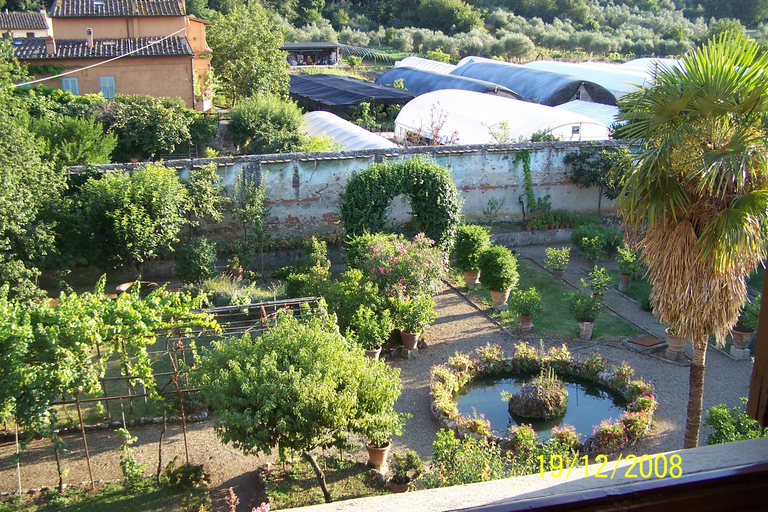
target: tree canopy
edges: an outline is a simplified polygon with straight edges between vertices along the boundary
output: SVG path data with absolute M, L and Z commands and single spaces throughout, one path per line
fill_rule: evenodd
M 302 453 L 312 464 L 323 487 L 323 477 L 311 453 L 316 448 L 344 447 L 352 434 L 375 439 L 389 439 L 392 435 L 401 433 L 404 418 L 393 409 L 401 390 L 399 369 L 389 367 L 379 361 L 365 357 L 361 348 L 350 349 L 335 324 L 322 314 L 300 322 L 290 312 L 279 315 L 277 324 L 262 335 L 253 339 L 248 336 L 213 343 L 212 349 L 201 353 L 194 374 L 209 402 L 214 403 L 221 418 L 217 433 L 221 440 L 247 453 L 271 453 L 275 448 L 283 458 L 292 451 Z

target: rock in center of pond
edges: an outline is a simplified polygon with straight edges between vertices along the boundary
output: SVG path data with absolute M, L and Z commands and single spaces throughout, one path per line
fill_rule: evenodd
M 563 415 L 567 407 L 568 392 L 562 382 L 557 377 L 540 375 L 540 377 L 522 387 L 519 392 L 511 396 L 509 400 L 509 409 L 511 413 L 525 418 L 552 419 Z

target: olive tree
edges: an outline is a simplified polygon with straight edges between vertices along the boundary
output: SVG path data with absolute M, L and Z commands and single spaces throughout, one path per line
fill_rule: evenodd
M 313 455 L 315 448 L 345 447 L 350 434 L 379 438 L 401 433 L 405 417 L 394 411 L 394 404 L 401 392 L 399 370 L 364 356 L 362 349 L 350 349 L 335 324 L 323 316 L 315 316 L 301 323 L 290 313 L 282 313 L 275 326 L 261 336 L 253 339 L 247 336 L 212 343 L 212 348 L 202 353 L 192 374 L 210 403 L 216 403 L 221 422 L 216 431 L 219 438 L 248 454 L 261 452 L 268 455 L 276 448 L 282 458 L 291 451 L 300 452 L 313 468 L 327 503 L 331 501 L 324 474 Z

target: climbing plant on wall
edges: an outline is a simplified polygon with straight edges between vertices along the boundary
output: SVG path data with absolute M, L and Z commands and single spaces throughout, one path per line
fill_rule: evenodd
M 447 169 L 422 158 L 413 158 L 406 161 L 389 164 L 374 164 L 364 170 L 349 177 L 341 199 L 341 215 L 347 234 L 357 235 L 384 231 L 388 209 L 393 198 L 400 194 L 406 194 L 410 199 L 414 228 L 418 231 L 423 232 L 442 246 L 450 245 L 456 232 L 460 219 L 461 199 L 450 174 Z

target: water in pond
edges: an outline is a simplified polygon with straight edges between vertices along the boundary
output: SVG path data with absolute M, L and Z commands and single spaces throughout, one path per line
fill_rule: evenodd
M 624 410 L 625 404 L 621 398 L 601 387 L 582 381 L 563 379 L 564 384 L 569 393 L 566 412 L 563 416 L 548 420 L 535 420 L 513 417 L 508 410 L 508 401 L 501 399 L 502 390 L 513 394 L 517 393 L 523 385 L 536 377 L 529 375 L 516 377 L 476 379 L 459 391 L 455 398 L 460 413 L 470 417 L 475 409 L 478 415 L 483 414 L 491 423 L 491 428 L 502 435 L 508 427 L 516 425 L 518 421 L 522 423 L 530 423 L 542 439 L 548 438 L 552 427 L 566 424 L 574 426 L 582 439 L 592 434 L 593 427 L 605 419 L 618 418 Z

